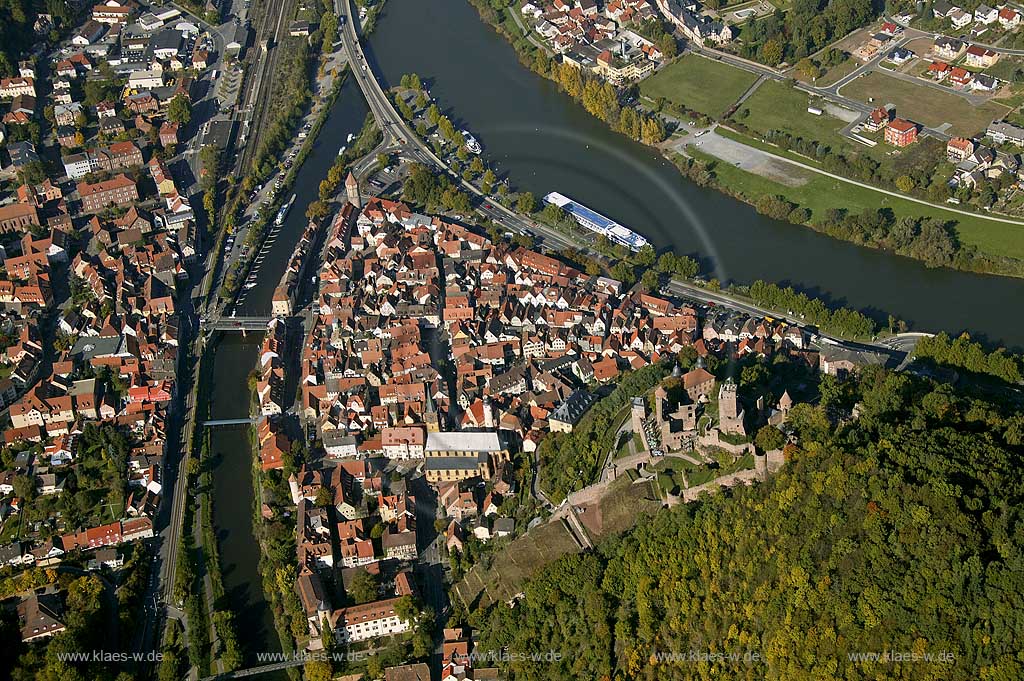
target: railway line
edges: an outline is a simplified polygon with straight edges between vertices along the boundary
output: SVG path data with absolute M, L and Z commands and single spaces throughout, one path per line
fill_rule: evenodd
M 253 49 L 257 50 L 255 76 L 252 88 L 245 82 L 246 100 L 243 110 L 249 112 L 248 118 L 243 122 L 246 143 L 240 155 L 235 170 L 238 176 L 244 175 L 247 169 L 251 164 L 262 136 L 263 123 L 269 107 L 273 90 L 273 79 L 280 57 L 281 51 L 278 47 L 287 28 L 285 18 L 291 5 L 291 0 L 268 0 L 266 10 L 261 14 L 256 31 L 256 44 Z

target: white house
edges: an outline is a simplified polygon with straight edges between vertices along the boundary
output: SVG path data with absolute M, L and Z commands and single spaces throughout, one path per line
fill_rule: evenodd
M 977 7 L 974 11 L 974 18 L 976 22 L 987 25 L 994 23 L 998 20 L 998 11 L 995 9 L 984 4 Z
M 334 611 L 330 616 L 332 628 L 341 643 L 355 642 L 407 632 L 410 628 L 410 623 L 400 618 L 395 612 L 394 607 L 398 599 L 394 598 L 354 606 Z

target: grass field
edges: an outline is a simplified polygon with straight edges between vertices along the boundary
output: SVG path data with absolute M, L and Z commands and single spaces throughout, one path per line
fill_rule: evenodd
M 688 54 L 640 83 L 641 94 L 654 99 L 663 97 L 667 100 L 713 117 L 721 116 L 756 80 L 756 75 L 737 68 L 692 54 Z
M 811 101 L 808 95 L 782 82 L 768 81 L 762 84 L 742 106 L 740 110 L 746 110 L 750 112 L 745 118 L 738 115 L 734 117 L 749 127 L 762 132 L 773 130 L 783 130 L 793 135 L 826 143 L 834 147 L 849 146 L 849 142 L 837 133 L 846 125 L 842 120 L 826 115 L 817 116 L 806 112 Z
M 837 65 L 828 70 L 814 82 L 815 86 L 822 87 L 831 85 L 848 75 L 861 65 L 860 62 L 853 58 L 848 58 Z M 795 71 L 796 79 L 806 82 L 811 82 Z
M 601 522 L 598 532 L 588 526 L 589 530 L 599 538 L 622 533 L 633 527 L 643 515 L 656 512 L 661 506 L 660 496 L 650 482 L 632 483 L 625 475 L 615 481 L 607 493 L 599 503 Z
M 963 243 L 977 246 L 982 252 L 1024 259 L 1024 227 L 987 220 L 980 216 L 976 217 L 957 214 L 938 208 L 901 199 L 842 181 L 816 174 L 807 183 L 797 187 L 791 187 L 735 167 L 728 163 L 716 162 L 713 157 L 698 153 L 691 149 L 689 153 L 715 163 L 714 170 L 721 184 L 754 201 L 760 196 L 780 194 L 812 211 L 812 221 L 820 217 L 830 208 L 845 209 L 855 214 L 865 209 L 891 208 L 896 216 L 933 217 L 956 222 L 958 235 Z
M 541 568 L 565 554 L 580 550 L 561 522 L 556 521 L 542 524 L 529 531 L 495 554 L 488 570 L 477 564 L 454 587 L 460 598 L 469 606 L 478 600 L 482 604 L 508 601 L 521 591 L 523 582 Z
M 949 133 L 967 136 L 972 136 L 984 130 L 991 121 L 1002 118 L 1009 112 L 1009 108 L 993 101 L 988 101 L 978 106 L 974 106 L 958 95 L 922 85 L 916 85 L 876 72 L 871 72 L 842 88 L 842 95 L 867 102 L 872 96 L 877 104 L 893 103 L 896 107 L 897 115 L 934 128 L 941 126 L 946 123 L 950 124 Z

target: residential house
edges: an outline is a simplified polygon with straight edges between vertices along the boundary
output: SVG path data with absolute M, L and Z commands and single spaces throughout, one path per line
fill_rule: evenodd
M 954 163 L 959 163 L 973 154 L 975 147 L 973 140 L 961 137 L 953 137 L 947 143 L 946 151 L 948 160 Z
M 381 442 L 385 457 L 394 460 L 420 459 L 424 457 L 425 433 L 423 428 L 415 426 L 408 427 L 394 427 L 386 428 L 381 431 Z
M 392 598 L 336 610 L 330 614 L 330 626 L 341 643 L 357 642 L 407 632 L 410 628 L 410 622 L 402 619 L 395 613 L 395 605 L 398 599 Z
M 942 60 L 948 61 L 952 61 L 958 58 L 965 49 L 965 43 L 957 39 L 944 36 L 941 36 L 935 39 L 933 47 L 933 53 Z
M 961 89 L 969 84 L 973 79 L 973 74 L 969 71 L 961 67 L 953 67 L 950 73 L 949 78 L 950 84 L 956 89 Z
M 943 19 L 949 17 L 956 11 L 961 9 L 944 0 L 936 0 L 932 6 L 932 10 L 934 18 L 939 19 Z
M 30 226 L 37 226 L 41 224 L 38 212 L 36 207 L 30 204 L 22 203 L 14 203 L 3 206 L 0 206 L 0 233 L 22 232 L 27 230 Z
M 89 46 L 95 43 L 102 37 L 106 30 L 104 25 L 94 20 L 89 20 L 76 32 L 72 38 L 72 44 L 81 47 Z
M 883 107 L 878 107 L 870 112 L 862 125 L 864 129 L 872 132 L 876 132 L 887 126 L 891 119 L 891 114 L 889 110 Z
M 973 19 L 972 13 L 957 9 L 952 12 L 948 17 L 951 23 L 954 28 L 963 28 L 972 23 Z
M 998 13 L 998 22 L 1003 28 L 1010 29 L 1014 29 L 1020 24 L 1021 18 L 1021 14 L 1014 9 L 1008 6 L 1004 6 Z
M 106 0 L 106 2 L 94 6 L 92 10 L 92 19 L 97 22 L 113 25 L 116 24 L 127 24 L 134 10 L 134 3 L 124 2 L 121 0 Z
M 1010 143 L 1019 146 L 1024 146 L 1024 128 L 1009 123 L 1005 121 L 995 121 L 989 125 L 986 131 L 986 135 L 990 137 L 996 144 Z
M 940 61 L 933 61 L 928 68 L 928 74 L 936 80 L 941 81 L 945 79 L 950 73 L 952 69 L 947 63 Z
M 887 59 L 896 65 L 902 65 L 915 57 L 915 53 L 903 47 L 897 47 L 888 54 Z
M 909 145 L 917 140 L 918 128 L 916 124 L 901 118 L 895 118 L 886 126 L 884 136 L 885 142 L 897 147 L 904 147 Z
M 1000 83 L 996 78 L 982 73 L 974 74 L 974 77 L 970 84 L 970 89 L 985 92 L 990 92 L 999 87 Z
M 993 66 L 999 58 L 999 54 L 992 50 L 976 45 L 972 45 L 966 49 L 965 62 L 968 66 L 984 69 Z
M 89 213 L 96 213 L 111 205 L 117 206 L 131 204 L 139 199 L 136 183 L 124 174 L 120 174 L 111 179 L 91 184 L 83 182 L 77 183 L 77 188 L 82 204 L 82 211 Z
M 9 77 L 0 79 L 0 99 L 11 99 L 19 95 L 25 95 L 35 98 L 36 94 L 33 77 Z
M 998 10 L 983 4 L 974 9 L 974 18 L 976 22 L 986 25 L 994 23 L 998 20 Z
M 178 144 L 179 124 L 174 122 L 166 121 L 161 126 L 159 130 L 159 141 L 162 147 L 165 148 Z
M 65 631 L 63 603 L 60 594 L 54 589 L 47 589 L 43 591 L 34 591 L 20 600 L 16 606 L 16 610 L 19 623 L 21 640 L 25 643 L 46 639 Z

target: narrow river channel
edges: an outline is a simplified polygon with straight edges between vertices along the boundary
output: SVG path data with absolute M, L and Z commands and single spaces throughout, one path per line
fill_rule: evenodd
M 258 564 L 260 553 L 253 532 L 252 456 L 246 427 L 225 427 L 211 433 L 211 451 L 218 461 L 214 477 L 214 523 L 217 530 L 225 588 L 235 615 L 239 638 L 249 664 L 257 653 L 280 650 L 270 607 L 264 598 Z M 350 133 L 358 133 L 367 113 L 367 107 L 357 86 L 349 79 L 344 85 L 326 124 L 321 131 L 308 158 L 298 173 L 293 190 L 298 198 L 258 271 L 258 285 L 250 290 L 237 314 L 269 314 L 273 292 L 292 252 L 307 223 L 304 213 L 308 204 L 318 197 L 318 187 Z M 249 402 L 247 376 L 255 366 L 262 335 L 225 335 L 218 343 L 214 360 L 211 415 L 213 419 L 247 417 Z
M 512 184 L 540 196 L 557 189 L 647 236 L 658 248 L 695 256 L 722 281 L 750 282 L 756 279 L 787 283 L 810 294 L 865 311 L 884 322 L 890 312 L 921 330 L 958 332 L 967 328 L 976 336 L 1018 347 L 1024 346 L 1024 319 L 1014 310 L 1024 298 L 1024 280 L 980 276 L 943 269 L 929 269 L 915 261 L 837 241 L 804 228 L 761 217 L 749 206 L 712 190 L 700 188 L 681 177 L 672 165 L 651 149 L 612 132 L 550 83 L 520 65 L 512 48 L 486 24 L 466 0 L 390 0 L 369 42 L 368 57 L 387 83 L 396 84 L 403 73 L 417 72 L 455 123 L 470 130 L 484 146 L 484 159 L 509 176 Z

